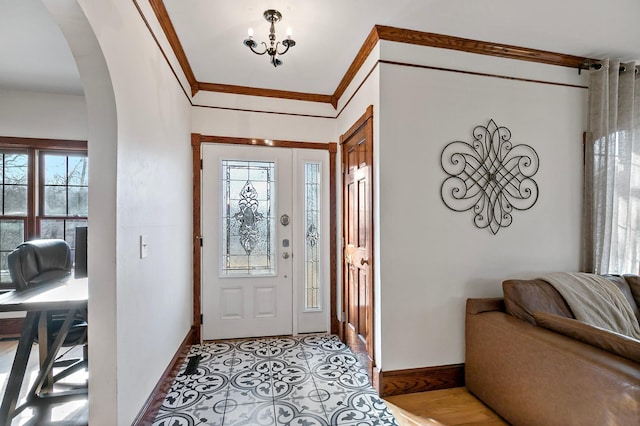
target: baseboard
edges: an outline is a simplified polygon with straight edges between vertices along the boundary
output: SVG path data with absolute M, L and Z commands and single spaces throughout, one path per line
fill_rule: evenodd
M 377 389 L 381 396 L 391 396 L 419 392 L 460 387 L 464 386 L 464 364 L 448 365 L 412 369 L 389 371 L 380 371 L 378 375 L 378 385 Z
M 374 366 L 373 368 L 371 381 L 373 387 L 379 395 L 382 395 L 381 390 L 382 392 L 381 385 L 382 373 L 379 368 Z
M 18 318 L 4 318 L 0 319 L 0 338 L 5 338 L 20 337 L 23 326 L 24 321 L 24 317 L 20 317 Z
M 187 334 L 181 344 L 173 358 L 163 373 L 138 415 L 131 425 L 148 425 L 152 424 L 175 378 L 179 372 L 180 367 L 188 353 L 190 346 L 193 344 L 199 343 L 195 338 L 197 334 L 195 327 L 192 327 Z

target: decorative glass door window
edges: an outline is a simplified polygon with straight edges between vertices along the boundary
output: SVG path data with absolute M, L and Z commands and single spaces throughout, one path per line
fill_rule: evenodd
M 255 276 L 274 275 L 276 271 L 275 252 L 275 225 L 273 196 L 275 192 L 275 162 L 222 160 L 222 225 L 221 276 L 251 275 Z
M 320 251 L 319 236 L 321 207 L 320 202 L 320 184 L 321 180 L 319 163 L 305 163 L 304 167 L 305 217 L 306 222 L 305 231 L 305 310 L 317 310 L 321 308 L 320 299 Z

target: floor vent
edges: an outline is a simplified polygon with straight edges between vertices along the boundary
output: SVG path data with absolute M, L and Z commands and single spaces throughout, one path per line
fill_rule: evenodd
M 201 355 L 194 355 L 196 356 L 189 357 L 187 366 L 183 374 L 184 375 L 190 375 L 195 374 L 199 365 L 199 363 L 202 357 Z

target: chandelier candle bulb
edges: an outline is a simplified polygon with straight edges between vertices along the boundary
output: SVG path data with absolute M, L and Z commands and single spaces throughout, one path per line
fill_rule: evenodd
M 254 31 L 252 27 L 249 27 L 248 30 L 248 37 L 251 38 L 253 37 L 254 33 Z
M 288 27 L 286 32 L 287 36 L 287 39 L 291 39 L 292 34 L 292 30 L 291 27 Z

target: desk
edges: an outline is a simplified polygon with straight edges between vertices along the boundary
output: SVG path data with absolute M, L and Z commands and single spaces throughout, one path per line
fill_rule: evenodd
M 86 388 L 67 392 L 50 393 L 52 382 L 52 371 L 56 357 L 71 327 L 74 317 L 78 311 L 87 310 L 88 292 L 88 278 L 78 279 L 70 278 L 66 281 L 46 284 L 21 292 L 13 291 L 0 296 L 0 312 L 21 311 L 27 311 L 26 317 L 0 410 L 0 425 L 9 425 L 12 418 L 27 405 L 32 405 L 41 399 L 66 398 L 88 393 Z M 27 395 L 27 400 L 24 405 L 16 408 L 30 353 L 37 334 L 40 351 L 40 370 L 33 386 Z M 66 318 L 56 338 L 50 346 L 47 325 L 47 315 L 48 311 L 66 311 Z

